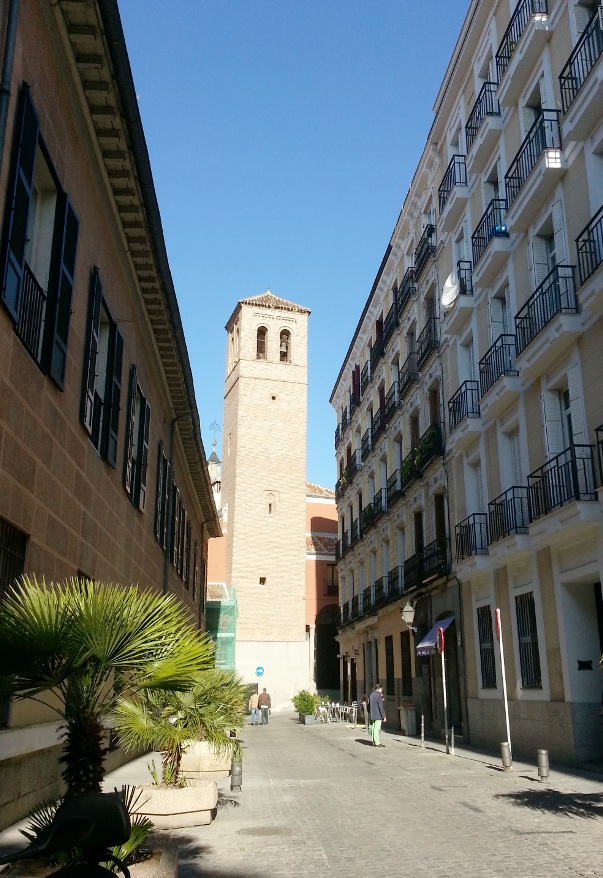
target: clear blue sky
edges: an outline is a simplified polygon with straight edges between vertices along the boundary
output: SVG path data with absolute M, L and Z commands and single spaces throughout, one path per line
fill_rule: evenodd
M 162 217 L 163 227 L 192 367 L 206 452 L 211 453 L 212 421 L 222 424 L 226 345 L 225 324 L 238 300 L 267 291 L 309 308 L 308 421 L 308 480 L 333 488 L 336 475 L 333 440 L 336 418 L 328 400 L 388 243 L 430 127 L 434 100 L 466 13 L 468 0 L 433 0 L 430 4 L 401 0 L 120 0 L 120 9 Z M 221 457 L 222 434 L 216 436 Z

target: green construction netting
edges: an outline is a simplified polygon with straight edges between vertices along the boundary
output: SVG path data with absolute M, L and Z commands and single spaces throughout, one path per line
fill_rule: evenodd
M 216 667 L 223 669 L 235 669 L 235 644 L 237 609 L 235 589 L 224 587 L 224 597 L 219 600 L 208 600 L 206 608 L 206 631 L 216 644 Z

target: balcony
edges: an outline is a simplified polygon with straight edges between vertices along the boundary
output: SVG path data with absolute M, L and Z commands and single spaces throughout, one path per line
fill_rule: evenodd
M 486 160 L 492 152 L 500 135 L 502 125 L 500 107 L 496 94 L 497 83 L 485 82 L 480 91 L 465 127 L 467 151 L 467 163 L 469 172 L 472 176 L 482 172 Z
M 526 232 L 529 226 L 551 196 L 561 177 L 567 169 L 567 163 L 562 150 L 561 131 L 558 110 L 543 109 L 535 120 L 505 176 L 507 204 L 506 226 L 513 232 Z
M 386 348 L 398 324 L 398 320 L 396 312 L 396 302 L 394 301 L 386 315 L 384 322 L 383 333 L 383 343 Z
M 364 461 L 372 449 L 371 432 L 370 426 L 365 432 L 362 437 L 361 444 L 361 460 Z
M 428 224 L 423 231 L 421 238 L 414 252 L 414 261 L 415 265 L 414 269 L 415 277 L 417 281 L 428 263 L 429 259 L 435 254 L 435 235 L 436 229 L 433 224 Z
M 339 424 L 338 424 L 335 430 L 335 434 L 334 438 L 335 448 L 337 449 L 342 439 L 341 428 Z
M 384 413 L 385 423 L 387 424 L 393 416 L 400 405 L 398 387 L 398 382 L 394 380 L 385 398 Z
M 563 136 L 566 141 L 585 141 L 599 124 L 603 113 L 603 66 L 600 60 L 603 50 L 603 33 L 600 26 L 597 7 L 595 5 L 593 15 L 570 56 L 559 77 L 563 114 Z
M 354 390 L 350 395 L 349 405 L 349 409 L 350 419 L 351 419 L 353 412 L 356 410 L 360 403 L 360 394 L 358 390 Z
M 350 536 L 349 531 L 343 531 L 341 542 L 341 556 L 344 557 L 350 547 Z
M 582 321 L 579 315 L 575 287 L 575 266 L 557 265 L 549 274 L 515 316 L 517 348 L 517 359 L 516 363 L 521 375 L 530 378 L 540 374 L 552 364 L 582 332 Z
M 406 271 L 399 289 L 396 304 L 396 312 L 399 320 L 406 305 L 416 294 L 416 281 L 415 268 L 410 266 Z
M 449 422 L 449 429 L 451 434 L 458 426 L 462 425 L 453 437 L 453 441 L 456 448 L 465 448 L 481 434 L 482 430 L 479 400 L 479 382 L 475 380 L 466 380 L 448 402 Z
M 337 580 L 328 579 L 323 581 L 324 588 L 323 593 L 324 596 L 338 596 L 339 592 L 339 588 Z
M 341 551 L 341 542 L 339 539 L 336 541 L 335 550 L 335 560 L 336 562 L 340 561 L 342 556 Z
M 482 399 L 481 406 L 482 416 L 496 417 L 515 401 L 521 391 L 521 384 L 518 371 L 515 367 L 516 347 L 516 335 L 501 334 L 479 362 L 480 390 Z
M 513 486 L 493 500 L 488 503 L 488 518 L 490 542 L 490 548 L 489 553 L 494 566 L 499 566 L 507 562 L 512 558 L 516 559 L 521 555 L 526 556 L 532 550 L 529 535 L 529 515 L 528 488 L 524 486 Z
M 370 363 L 366 362 L 361 372 L 360 386 L 360 390 L 361 396 L 369 386 L 371 381 L 371 378 L 369 370 L 369 364 Z
M 414 461 L 416 467 L 422 474 L 427 468 L 438 456 L 442 456 L 444 452 L 443 434 L 442 425 L 438 423 L 432 423 L 421 437 L 414 452 L 415 456 Z
M 410 386 L 418 380 L 419 374 L 417 364 L 417 355 L 416 351 L 412 351 L 408 356 L 404 363 L 400 372 L 399 383 L 399 388 L 400 400 L 402 400 L 406 392 L 409 390 Z
M 362 468 L 361 450 L 357 450 L 352 453 L 346 468 L 346 475 L 348 483 L 351 483 L 354 477 Z
M 358 619 L 363 613 L 363 594 L 357 594 L 352 597 L 351 604 L 350 620 Z
M 348 477 L 347 468 L 341 474 L 335 485 L 335 496 L 336 502 L 343 498 L 348 487 L 350 482 Z
M 341 422 L 341 430 L 343 435 L 349 423 L 349 415 L 347 406 L 342 409 Z
M 384 430 L 386 425 L 384 415 L 381 409 L 377 409 L 377 411 L 373 413 L 372 420 L 371 432 L 373 444 L 374 445 L 379 436 Z
M 377 579 L 373 585 L 373 604 L 374 608 L 382 607 L 388 603 L 389 595 L 388 585 L 389 585 L 387 576 L 385 576 Z
M 417 340 L 417 369 L 420 370 L 428 358 L 431 352 L 437 350 L 439 344 L 437 326 L 437 319 L 434 317 L 429 317 Z
M 375 512 L 374 511 L 373 506 L 370 502 L 362 511 L 362 533 L 364 537 L 375 524 L 376 520 Z
M 594 445 L 571 445 L 528 476 L 530 521 L 535 521 L 541 517 L 574 501 L 589 501 L 596 500 L 594 461 Z
M 47 294 L 40 285 L 26 262 L 24 266 L 21 295 L 21 304 L 18 321 L 15 328 L 19 337 L 29 352 L 38 364 L 41 363 L 44 328 L 46 316 Z
M 360 526 L 359 520 L 355 519 L 351 524 L 350 533 L 350 547 L 354 546 L 362 537 L 362 532 Z
M 340 609 L 341 613 L 341 622 L 342 626 L 348 624 L 351 619 L 351 607 L 350 603 L 346 603 L 341 605 Z
M 438 190 L 439 211 L 441 228 L 448 232 L 453 230 L 459 221 L 467 203 L 468 193 L 466 161 L 464 155 L 453 155 Z
M 395 566 L 388 574 L 388 590 L 390 601 L 394 601 L 404 593 L 404 570 L 403 566 Z
M 400 468 L 400 491 L 403 493 L 409 485 L 420 477 L 420 471 L 415 463 L 416 451 L 415 449 L 411 449 L 402 462 Z
M 372 504 L 375 521 L 383 515 L 387 510 L 387 490 L 382 488 L 376 491 L 373 500 Z
M 520 0 L 514 11 L 496 54 L 497 71 L 499 83 L 497 93 L 501 106 L 516 106 L 522 90 L 544 47 L 552 32 L 550 25 L 546 0 Z
M 378 363 L 384 354 L 384 349 L 383 336 L 378 336 L 370 350 L 370 363 L 371 375 L 373 374 Z
M 368 586 L 370 587 L 365 588 L 362 594 L 362 615 L 366 615 L 370 613 L 374 608 L 374 597 L 373 586 Z
M 396 469 L 392 475 L 387 479 L 387 500 L 388 508 L 391 508 L 394 502 L 403 495 L 400 474 L 400 469 Z
M 488 555 L 489 538 L 488 517 L 487 513 L 473 513 L 455 527 L 456 560 L 459 562 L 467 558 L 480 555 Z
M 453 302 L 443 314 L 443 329 L 445 334 L 457 334 L 465 325 L 472 315 L 475 305 L 473 291 L 472 264 L 470 260 L 458 260 L 457 265 L 457 277 L 459 292 Z
M 578 259 L 579 282 L 581 287 L 580 300 L 584 308 L 599 312 L 603 310 L 603 285 L 599 279 L 592 278 L 603 261 L 603 205 L 597 212 L 577 238 L 576 243 Z
M 488 205 L 472 236 L 473 276 L 473 282 L 476 287 L 489 287 L 505 265 L 511 250 L 511 246 L 508 229 L 504 217 L 506 210 L 506 199 L 492 199 Z

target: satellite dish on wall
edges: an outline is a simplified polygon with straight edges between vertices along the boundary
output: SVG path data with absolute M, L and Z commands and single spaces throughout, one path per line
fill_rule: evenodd
M 446 280 L 443 287 L 441 299 L 441 303 L 444 310 L 447 310 L 451 308 L 459 294 L 460 290 L 458 281 L 453 273 L 451 273 Z

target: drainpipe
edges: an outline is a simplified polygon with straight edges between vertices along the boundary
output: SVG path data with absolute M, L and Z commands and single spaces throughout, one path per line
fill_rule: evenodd
M 0 173 L 2 168 L 2 162 L 4 151 L 10 96 L 10 86 L 12 77 L 17 31 L 19 0 L 9 0 L 2 72 L 0 83 Z

